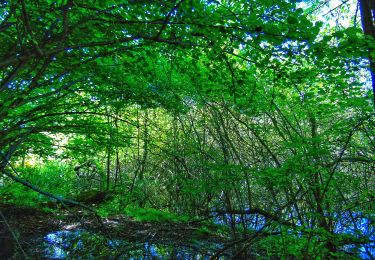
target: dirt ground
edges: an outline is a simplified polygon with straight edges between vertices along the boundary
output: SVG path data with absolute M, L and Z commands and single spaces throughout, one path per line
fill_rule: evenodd
M 60 210 L 53 213 L 49 213 L 33 208 L 5 205 L 0 205 L 0 259 L 24 259 L 26 254 L 27 258 L 36 259 L 44 259 L 44 249 L 43 244 L 45 236 L 50 233 L 60 230 L 72 230 L 83 229 L 98 233 L 110 239 L 126 239 L 126 241 L 133 241 L 139 243 L 143 241 L 156 241 L 159 243 L 188 243 L 193 238 L 213 241 L 218 242 L 223 242 L 223 238 L 198 233 L 200 223 L 179 223 L 167 222 L 163 223 L 147 222 L 140 222 L 125 216 L 115 216 L 103 219 L 95 217 L 92 213 L 88 213 L 76 208 L 72 208 L 68 210 Z

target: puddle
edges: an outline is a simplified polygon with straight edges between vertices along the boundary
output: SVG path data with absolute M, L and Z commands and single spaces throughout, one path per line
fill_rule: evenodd
M 83 230 L 65 231 L 57 231 L 49 234 L 44 238 L 45 242 L 45 257 L 48 259 L 96 259 L 99 257 L 109 259 L 142 259 L 146 260 L 151 259 L 208 259 L 218 250 L 223 246 L 217 243 L 196 242 L 188 245 L 171 244 L 161 244 L 153 242 L 145 242 L 139 243 L 120 240 L 109 240 Z M 223 256 L 218 259 L 230 259 L 230 256 Z M 207 250 L 208 247 L 212 250 Z
M 374 223 L 375 215 L 366 216 L 359 212 L 351 212 L 351 216 L 349 213 L 344 213 L 340 215 L 336 214 L 333 216 L 336 221 L 336 225 L 334 229 L 334 233 L 339 234 L 350 234 L 357 238 L 362 238 L 367 237 L 372 242 L 365 244 L 347 244 L 340 249 L 350 254 L 357 255 L 362 259 L 374 259 L 375 253 L 375 230 Z M 252 230 L 260 230 L 266 224 L 266 220 L 263 216 L 256 214 L 241 215 L 239 214 L 217 214 L 214 219 L 216 224 L 227 226 L 229 226 L 232 221 L 238 226 L 243 226 L 247 229 Z M 301 222 L 296 224 L 301 226 Z
M 216 242 L 205 240 L 190 242 L 169 241 L 163 242 L 153 240 L 147 241 L 137 242 L 122 240 L 110 240 L 102 236 L 80 229 L 73 229 L 53 232 L 44 237 L 45 258 L 50 259 L 95 259 L 99 258 L 112 259 L 208 259 L 223 248 L 223 244 Z M 354 220 L 345 215 L 335 216 L 336 220 L 336 224 L 334 232 L 338 234 L 350 234 L 359 238 L 364 237 L 368 237 L 371 242 L 367 244 L 347 245 L 341 247 L 341 250 L 358 256 L 362 259 L 372 259 L 375 254 L 375 232 L 373 224 L 373 216 L 369 217 L 364 216 L 360 213 L 356 213 L 351 215 Z M 226 215 L 216 216 L 215 220 L 216 224 L 224 225 L 228 226 L 230 222 L 234 222 L 238 225 L 243 224 L 247 229 L 258 230 L 262 228 L 265 224 L 265 218 L 256 214 L 244 216 L 225 214 Z M 219 259 L 231 259 L 231 253 L 229 250 Z

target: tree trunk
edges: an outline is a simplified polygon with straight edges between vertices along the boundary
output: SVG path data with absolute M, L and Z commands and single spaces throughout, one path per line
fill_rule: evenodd
M 107 146 L 107 161 L 106 165 L 107 170 L 106 183 L 106 189 L 109 190 L 110 188 L 110 184 L 111 166 L 111 148 L 112 134 L 111 123 L 109 115 L 108 114 L 107 120 L 107 122 L 110 127 L 109 138 Z M 108 113 L 108 111 L 106 112 Z
M 363 30 L 365 34 L 371 36 L 375 39 L 375 1 L 373 0 L 359 0 L 360 9 L 362 26 Z M 372 48 L 370 49 L 369 50 L 369 58 L 372 83 L 373 96 L 374 108 L 375 110 L 375 61 L 371 56 L 371 52 L 375 50 Z
M 110 179 L 111 171 L 110 167 L 111 155 L 110 148 L 108 145 L 107 156 L 107 169 L 106 184 L 106 189 L 109 190 L 110 188 Z
M 148 111 L 146 108 L 144 116 L 144 124 L 143 143 L 143 154 L 141 163 L 140 168 L 139 180 L 143 180 L 144 174 L 146 170 L 146 165 L 148 157 L 148 141 L 149 143 L 148 137 L 149 134 L 148 131 L 149 118 Z
M 119 151 L 119 134 L 118 119 L 117 121 L 118 114 L 116 114 L 116 118 L 114 124 L 115 122 L 116 132 L 116 159 L 115 174 L 114 187 L 115 189 L 118 181 L 118 179 L 120 172 L 120 168 Z

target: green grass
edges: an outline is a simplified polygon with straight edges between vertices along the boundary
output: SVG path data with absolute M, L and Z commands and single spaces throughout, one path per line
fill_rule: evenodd
M 134 206 L 128 206 L 125 210 L 125 214 L 139 221 L 152 222 L 186 222 L 190 219 L 189 216 L 183 215 L 181 216 L 174 213 L 153 208 L 142 208 Z

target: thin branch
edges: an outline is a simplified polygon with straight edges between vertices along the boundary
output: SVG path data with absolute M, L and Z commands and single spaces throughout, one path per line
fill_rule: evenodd
M 7 227 L 13 238 L 13 240 L 14 240 L 21 251 L 23 256 L 25 259 L 29 259 L 29 258 L 26 253 L 23 249 L 15 233 L 8 222 L 1 210 L 0 211 L 0 216 L 3 220 L 3 221 Z
M 182 3 L 185 0 L 180 0 L 170 11 L 165 18 L 161 27 L 159 31 L 155 37 L 156 40 L 159 39 L 160 36 L 165 29 L 170 19 L 173 14 L 178 8 Z
M 55 200 L 59 203 L 63 205 L 65 204 L 69 205 L 78 206 L 83 208 L 93 213 L 97 214 L 94 209 L 88 206 L 78 202 L 74 200 L 64 198 L 53 194 L 43 190 L 36 186 L 18 177 L 4 169 L 3 171 L 2 169 L 2 174 L 8 177 L 14 181 L 21 184 L 26 187 L 39 193 L 47 197 L 51 198 Z M 10 164 L 8 161 L 6 163 Z
M 215 213 L 221 215 L 230 214 L 247 215 L 256 214 L 264 216 L 267 219 L 275 221 L 286 226 L 296 227 L 295 226 L 295 225 L 281 218 L 277 215 L 261 209 L 259 208 L 250 208 L 252 209 L 240 210 L 220 210 L 212 211 L 212 213 Z

